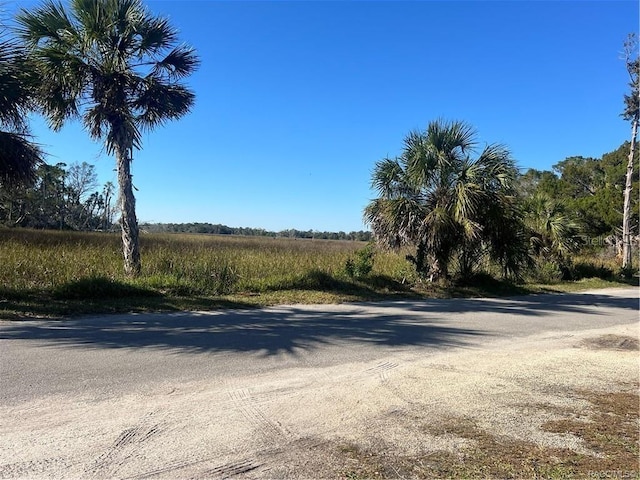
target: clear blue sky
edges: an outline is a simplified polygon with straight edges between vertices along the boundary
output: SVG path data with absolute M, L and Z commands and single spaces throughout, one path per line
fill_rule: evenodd
M 362 210 L 371 198 L 370 175 L 376 160 L 399 153 L 404 136 L 412 129 L 424 128 L 433 119 L 465 120 L 477 128 L 482 143 L 506 143 L 521 168 L 550 169 L 552 165 L 572 155 L 600 157 L 630 137 L 630 126 L 619 117 L 628 80 L 621 54 L 626 35 L 639 29 L 638 1 L 439 1 L 403 2 L 201 1 L 148 1 L 149 10 L 169 17 L 184 41 L 196 47 L 203 65 L 188 82 L 198 95 L 193 113 L 145 136 L 143 150 L 134 155 L 133 170 L 139 220 L 158 222 L 204 222 L 279 230 L 288 228 L 343 231 L 363 229 Z M 32 131 L 50 154 L 49 163 L 86 161 L 96 165 L 102 182 L 115 179 L 114 160 L 102 152 L 100 145 L 89 141 L 78 122 L 57 133 L 49 132 L 42 120 L 35 120 Z

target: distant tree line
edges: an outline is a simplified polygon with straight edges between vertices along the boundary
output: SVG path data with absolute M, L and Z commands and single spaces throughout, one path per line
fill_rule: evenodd
M 39 163 L 34 169 L 32 181 L 20 183 L 0 185 L 0 225 L 11 227 L 88 231 L 108 231 L 116 228 L 118 224 L 116 201 L 117 195 L 115 184 L 108 182 L 100 187 L 94 165 L 85 162 L 68 165 L 60 163 L 53 165 Z M 144 232 L 163 233 L 188 233 L 255 236 L 279 238 L 298 238 L 367 241 L 371 241 L 372 235 L 367 231 L 335 232 L 289 229 L 276 232 L 258 228 L 242 227 L 231 227 L 220 224 L 193 223 L 144 223 L 140 225 Z
M 239 227 L 230 227 L 222 224 L 200 223 L 142 223 L 140 226 L 143 231 L 157 233 L 192 233 L 205 234 L 228 235 L 259 236 L 264 237 L 283 238 L 318 239 L 363 241 L 367 242 L 372 239 L 372 235 L 370 231 L 332 232 L 322 232 L 314 230 L 302 230 L 290 229 L 278 231 L 269 231 L 261 228 Z

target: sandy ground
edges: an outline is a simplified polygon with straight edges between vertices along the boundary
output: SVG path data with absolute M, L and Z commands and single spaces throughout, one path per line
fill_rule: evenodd
M 467 440 L 450 435 L 431 435 L 423 426 L 451 416 L 469 418 L 488 431 L 501 436 L 589 453 L 577 436 L 544 432 L 539 426 L 554 417 L 554 408 L 589 409 L 588 403 L 573 392 L 585 389 L 598 392 L 636 391 L 639 380 L 638 350 L 624 350 L 622 343 L 600 342 L 604 339 L 638 338 L 638 322 L 593 330 L 544 333 L 513 339 L 501 339 L 468 348 L 447 348 L 423 357 L 413 351 L 400 351 L 374 361 L 315 367 L 289 368 L 279 372 L 221 377 L 219 381 L 198 380 L 177 384 L 173 382 L 124 395 L 95 397 L 91 392 L 48 395 L 2 406 L 0 413 L 0 478 L 339 478 L 345 471 L 338 454 L 342 445 L 354 445 L 394 454 L 411 455 L 438 450 L 459 451 Z

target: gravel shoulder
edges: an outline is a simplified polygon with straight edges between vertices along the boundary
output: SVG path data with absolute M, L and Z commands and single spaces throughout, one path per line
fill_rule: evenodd
M 35 386 L 11 376 L 9 369 L 18 369 L 5 358 L 2 363 L 5 392 L 0 408 L 0 478 L 341 478 L 354 470 L 353 450 L 395 457 L 412 457 L 440 451 L 459 454 L 472 440 L 437 428 L 444 419 L 464 419 L 497 437 L 598 456 L 578 435 L 545 431 L 541 425 L 561 417 L 560 412 L 586 412 L 592 407 L 579 392 L 637 392 L 639 383 L 638 352 L 639 326 L 637 308 L 609 306 L 609 310 L 598 311 L 596 298 L 585 295 L 581 312 L 567 311 L 564 315 L 582 315 L 582 324 L 597 328 L 580 328 L 571 321 L 535 332 L 528 325 L 548 314 L 528 317 L 520 335 L 494 333 L 467 343 L 445 343 L 433 348 L 421 344 L 368 345 L 366 353 L 341 356 L 336 352 L 361 345 L 353 338 L 326 341 L 326 347 L 269 354 L 265 349 L 224 355 L 217 350 L 180 352 L 173 348 L 87 346 L 75 344 L 51 345 L 56 339 L 13 337 L 5 324 L 0 326 L 2 355 L 18 354 L 16 343 L 33 353 L 30 366 L 51 375 L 59 374 L 66 387 Z M 73 357 L 80 351 L 108 370 L 110 360 L 117 371 L 124 354 L 129 361 L 141 360 L 140 377 L 105 383 L 95 378 L 102 370 L 78 369 L 49 359 L 69 355 L 72 363 L 89 360 Z M 468 313 L 467 323 L 508 320 L 514 313 L 495 309 Z M 179 368 L 194 367 L 192 372 L 162 375 L 160 358 L 187 357 Z M 608 293 L 634 299 L 638 290 Z M 226 371 L 206 374 L 218 362 Z M 142 363 L 143 356 L 157 359 L 155 371 L 152 362 Z M 452 305 L 450 315 L 465 316 Z M 49 360 L 53 370 L 35 363 Z M 206 369 L 197 365 L 206 357 Z

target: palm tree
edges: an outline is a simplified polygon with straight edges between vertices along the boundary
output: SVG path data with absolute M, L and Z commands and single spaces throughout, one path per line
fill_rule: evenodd
M 68 118 L 81 118 L 91 138 L 104 140 L 107 154 L 115 155 L 120 196 L 121 224 L 125 273 L 134 277 L 140 272 L 140 257 L 138 241 L 138 227 L 130 166 L 134 149 L 141 149 L 141 131 L 161 125 L 167 120 L 176 119 L 189 112 L 194 102 L 194 94 L 179 82 L 197 69 L 199 60 L 192 48 L 177 44 L 177 33 L 164 18 L 150 14 L 140 0 L 71 0 L 67 11 L 58 1 L 46 0 L 41 6 L 31 11 L 22 10 L 18 15 L 19 33 L 26 43 L 33 66 L 41 80 L 38 92 L 42 108 L 53 130 L 59 130 Z
M 537 194 L 524 201 L 524 208 L 523 212 L 525 224 L 529 230 L 530 246 L 533 254 L 542 259 L 553 262 L 559 266 L 565 275 L 568 268 L 568 254 L 575 252 L 578 248 L 577 236 L 579 229 L 577 224 L 566 211 L 565 205 L 543 194 Z
M 429 124 L 425 132 L 413 131 L 405 138 L 402 154 L 394 159 L 386 158 L 376 163 L 371 184 L 381 195 L 367 206 L 364 213 L 365 221 L 370 224 L 377 240 L 387 247 L 397 248 L 404 245 L 416 247 L 416 254 L 408 257 L 414 264 L 418 273 L 433 280 L 449 276 L 450 263 L 456 258 L 461 275 L 469 274 L 483 256 L 489 255 L 502 263 L 505 273 L 518 273 L 520 263 L 513 260 L 522 249 L 507 247 L 508 242 L 521 242 L 519 223 L 513 185 L 518 171 L 506 147 L 495 144 L 486 146 L 474 160 L 470 155 L 476 151 L 476 131 L 464 122 L 447 122 L 439 120 Z
M 32 182 L 35 178 L 35 172 L 38 165 L 44 162 L 41 150 L 30 140 L 28 127 L 25 120 L 28 112 L 32 106 L 32 91 L 30 87 L 30 77 L 25 61 L 24 52 L 13 39 L 6 37 L 0 38 L 0 185 L 24 184 Z

